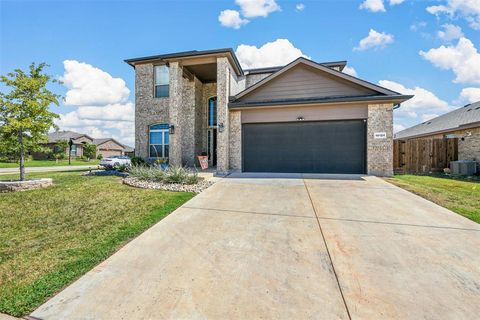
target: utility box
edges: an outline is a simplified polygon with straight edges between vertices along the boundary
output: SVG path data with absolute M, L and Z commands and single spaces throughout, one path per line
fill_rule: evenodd
M 471 176 L 476 174 L 476 172 L 477 166 L 475 161 L 465 160 L 460 160 L 458 161 L 451 161 L 450 163 L 450 167 L 452 175 Z

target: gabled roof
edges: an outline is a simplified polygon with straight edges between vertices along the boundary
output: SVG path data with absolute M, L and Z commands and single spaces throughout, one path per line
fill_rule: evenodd
M 269 67 L 257 68 L 247 69 L 243 71 L 248 75 L 255 74 L 273 73 L 280 70 L 286 66 L 278 66 L 276 67 Z M 343 60 L 342 61 L 324 62 L 320 62 L 318 63 L 322 65 L 331 68 L 339 68 L 339 71 L 342 71 L 345 67 L 347 63 L 347 61 Z
M 365 102 L 372 101 L 398 104 L 407 100 L 413 97 L 412 95 L 403 95 L 397 92 L 355 77 L 349 75 L 331 68 L 324 64 L 318 63 L 302 57 L 300 57 L 267 77 L 234 96 L 230 98 L 229 108 L 234 109 L 238 109 L 254 107 L 258 107 L 305 104 L 312 104 L 354 102 Z M 358 88 L 361 88 L 366 93 L 362 94 L 341 95 L 321 96 L 315 96 L 300 98 L 277 99 L 268 101 L 262 100 L 248 99 L 249 94 L 262 87 L 267 85 L 269 82 L 286 73 L 293 68 L 302 64 L 323 72 L 345 83 L 350 83 Z
M 48 142 L 51 143 L 55 143 L 61 141 L 69 141 L 70 139 L 74 139 L 74 140 L 78 139 L 82 137 L 86 137 L 89 139 L 93 140 L 94 139 L 85 134 L 79 133 L 72 131 L 56 131 L 48 134 Z
M 402 139 L 418 137 L 458 130 L 466 128 L 476 127 L 480 127 L 480 101 L 454 110 L 450 112 L 401 131 L 395 134 L 395 139 Z
M 239 99 L 269 82 L 296 66 L 300 64 L 304 64 L 322 71 L 333 76 L 337 77 L 355 84 L 363 87 L 377 92 L 382 95 L 386 95 L 390 96 L 395 95 L 402 95 L 399 93 L 380 86 L 352 76 L 315 62 L 311 60 L 307 59 L 303 57 L 299 57 L 276 72 L 267 77 L 239 93 L 235 96 L 235 100 Z
M 124 148 L 126 146 L 112 138 L 99 138 L 97 139 L 93 139 L 93 144 L 97 146 L 98 146 L 106 142 L 111 141 L 112 141 Z

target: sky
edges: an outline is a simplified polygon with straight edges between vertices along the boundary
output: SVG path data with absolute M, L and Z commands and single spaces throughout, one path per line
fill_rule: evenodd
M 123 59 L 173 52 L 232 47 L 244 67 L 260 67 L 286 64 L 299 56 L 304 56 L 318 62 L 348 60 L 345 72 L 405 94 L 414 94 L 415 98 L 404 103 L 394 113 L 394 128 L 398 131 L 480 99 L 480 0 L 374 0 L 290 1 L 270 0 L 164 1 L 66 0 L 46 1 L 0 0 L 0 74 L 5 74 L 16 68 L 26 69 L 31 62 L 47 62 L 50 66 L 47 72 L 64 83 L 49 86 L 51 90 L 63 96 L 60 106 L 51 106 L 51 110 L 62 115 L 56 124 L 62 129 L 86 133 L 98 138 L 111 136 L 128 145 L 134 145 L 134 71 Z

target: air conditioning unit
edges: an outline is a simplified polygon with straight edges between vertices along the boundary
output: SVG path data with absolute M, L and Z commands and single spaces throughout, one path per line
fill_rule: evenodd
M 457 161 L 454 161 L 450 162 L 450 167 L 452 175 L 472 176 L 472 175 L 476 174 L 476 170 L 477 166 L 475 161 L 465 160 L 461 160 Z

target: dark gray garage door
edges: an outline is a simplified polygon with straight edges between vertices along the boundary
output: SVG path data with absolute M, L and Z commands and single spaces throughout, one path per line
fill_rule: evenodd
M 243 124 L 243 167 L 245 172 L 273 172 L 296 173 L 365 173 L 365 147 L 366 143 L 365 124 L 364 120 L 350 120 L 348 121 L 330 121 L 308 122 Z

